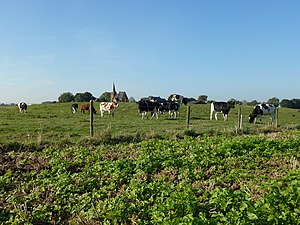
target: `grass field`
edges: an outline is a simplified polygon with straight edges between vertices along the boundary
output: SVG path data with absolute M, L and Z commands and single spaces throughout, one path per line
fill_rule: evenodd
M 247 119 L 252 107 L 242 107 L 243 126 L 241 130 L 237 128 L 238 107 L 229 112 L 229 120 L 225 122 L 219 113 L 219 121 L 209 121 L 209 105 L 191 105 L 190 129 L 186 129 L 186 106 L 181 107 L 180 119 L 169 119 L 164 115 L 157 119 L 141 120 L 135 103 L 120 103 L 114 118 L 102 117 L 98 114 L 94 117 L 94 137 L 89 137 L 89 114 L 71 114 L 69 102 L 45 105 L 30 105 L 27 113 L 19 114 L 17 107 L 0 107 L 0 224 L 300 224 L 300 114 L 297 110 L 280 108 L 278 126 L 270 125 L 268 117 L 263 117 L 263 124 L 248 124 Z M 95 103 L 97 109 L 100 103 Z
M 94 139 L 101 139 L 105 137 L 110 137 L 117 141 L 136 139 L 140 140 L 149 139 L 157 137 L 172 139 L 178 137 L 182 137 L 186 134 L 201 135 L 206 134 L 210 135 L 219 134 L 257 134 L 270 131 L 291 129 L 300 126 L 300 113 L 294 109 L 280 108 L 279 111 L 278 129 L 270 125 L 270 120 L 268 116 L 263 117 L 263 124 L 249 124 L 247 120 L 252 107 L 244 106 L 241 108 L 243 116 L 243 130 L 238 130 L 238 107 L 230 111 L 228 121 L 224 122 L 221 114 L 218 114 L 219 121 L 209 121 L 210 105 L 206 104 L 202 105 L 191 105 L 191 112 L 190 127 L 188 131 L 186 128 L 186 105 L 181 107 L 180 119 L 168 119 L 168 116 L 161 115 L 159 119 L 141 119 L 138 113 L 137 104 L 133 103 L 120 103 L 115 113 L 115 118 L 109 118 L 106 114 L 102 119 L 98 112 L 94 117 Z M 78 113 L 74 115 L 71 114 L 70 103 L 56 103 L 58 104 L 30 105 L 27 113 L 19 114 L 17 107 L 0 107 L 0 133 L 1 131 L 0 143 L 14 142 L 15 141 L 25 143 L 60 143 L 67 142 L 76 143 L 81 140 L 86 139 L 89 135 L 89 114 Z M 96 110 L 99 110 L 99 103 L 95 103 Z

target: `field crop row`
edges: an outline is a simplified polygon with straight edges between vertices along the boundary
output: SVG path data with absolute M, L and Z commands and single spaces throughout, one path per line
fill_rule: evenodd
M 224 136 L 200 137 L 194 138 L 185 138 L 181 140 L 149 140 L 136 143 L 106 144 L 99 144 L 79 147 L 74 145 L 63 147 L 50 146 L 41 148 L 23 145 L 16 147 L 2 145 L 2 153 L 0 161 L 0 223 L 11 224 L 161 224 L 300 224 L 300 183 L 299 179 L 300 139 L 294 137 L 277 138 L 255 137 L 234 137 L 229 139 Z

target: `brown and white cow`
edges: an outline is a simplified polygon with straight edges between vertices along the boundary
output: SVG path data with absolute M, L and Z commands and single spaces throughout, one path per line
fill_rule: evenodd
M 89 111 L 90 109 L 90 104 L 82 104 L 81 107 L 81 113 L 85 113 L 85 111 Z M 92 107 L 92 110 L 93 114 L 96 114 L 96 111 L 94 107 Z
M 101 117 L 105 116 L 104 115 L 104 112 L 108 112 L 109 117 L 110 115 L 114 116 L 114 112 L 115 110 L 118 106 L 118 105 L 117 101 L 113 101 L 111 102 L 101 102 L 100 105 L 100 109 Z

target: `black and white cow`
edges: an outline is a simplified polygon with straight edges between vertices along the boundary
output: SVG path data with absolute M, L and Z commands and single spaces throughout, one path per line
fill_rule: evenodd
M 228 119 L 228 115 L 231 108 L 235 108 L 235 103 L 233 101 L 229 101 L 227 102 L 213 102 L 211 103 L 210 120 L 214 119 L 213 118 L 213 114 L 215 113 L 215 118 L 217 121 L 217 113 L 222 113 L 225 121 Z
M 146 115 L 148 119 L 147 112 L 150 112 L 151 114 L 150 120 L 151 119 L 155 116 L 157 120 L 158 118 L 158 112 L 160 104 L 159 102 L 145 99 L 141 99 L 141 100 L 137 102 L 140 115 L 143 120 Z
M 180 104 L 176 102 L 169 102 L 169 114 L 170 118 L 174 118 L 179 117 L 180 111 Z
M 79 107 L 77 103 L 73 103 L 75 104 L 72 104 L 71 108 L 72 114 L 74 114 L 78 111 L 78 107 Z
M 169 118 L 174 118 L 179 117 L 180 108 L 180 104 L 177 102 L 169 101 L 164 102 L 160 103 L 159 108 L 158 107 L 160 113 L 168 112 L 169 114 Z
M 170 102 L 169 108 L 170 106 L 169 112 L 171 119 L 172 117 L 174 118 L 179 117 L 180 111 L 180 107 L 182 104 L 187 105 L 189 101 L 187 97 L 186 99 L 184 96 L 176 94 L 171 94 L 168 98 L 168 102 Z
M 275 119 L 276 110 L 276 106 L 269 104 L 259 104 L 254 107 L 252 112 L 249 116 L 249 123 L 255 123 L 256 121 L 256 117 L 259 116 L 260 116 L 260 123 L 262 123 L 262 116 L 265 115 L 270 115 L 271 123 L 272 125 L 272 123 Z
M 27 108 L 27 104 L 25 102 L 22 102 L 18 103 L 19 112 L 21 113 L 26 112 Z

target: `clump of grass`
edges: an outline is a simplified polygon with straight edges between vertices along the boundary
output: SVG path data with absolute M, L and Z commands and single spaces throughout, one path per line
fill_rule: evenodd
M 270 125 L 268 126 L 266 126 L 262 128 L 257 130 L 259 134 L 266 134 L 271 133 L 278 132 L 278 128 L 274 126 Z
M 101 142 L 106 143 L 107 143 L 111 142 L 112 138 L 112 129 L 110 125 L 100 133 L 98 134 L 98 138 L 99 138 Z
M 39 131 L 37 137 L 37 143 L 38 145 L 42 143 L 42 131 Z
M 195 131 L 196 130 L 191 129 L 187 129 L 184 131 L 184 135 L 187 136 L 192 137 L 196 137 L 200 135 L 200 134 Z
M 148 131 L 150 132 L 146 132 L 144 136 L 143 140 L 160 139 L 164 139 L 163 137 L 154 131 Z

